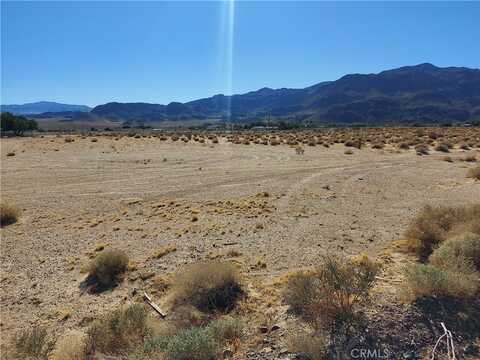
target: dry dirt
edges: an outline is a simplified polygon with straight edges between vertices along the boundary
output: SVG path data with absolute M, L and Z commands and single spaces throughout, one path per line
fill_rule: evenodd
M 21 328 L 34 324 L 46 324 L 60 331 L 85 324 L 88 320 L 126 301 L 130 289 L 144 287 L 143 277 L 174 272 L 183 264 L 211 258 L 234 259 L 249 277 L 269 280 L 290 270 L 314 264 L 320 254 L 329 253 L 350 255 L 366 252 L 373 255 L 380 253 L 392 240 L 399 239 L 417 210 L 427 204 L 459 205 L 477 202 L 480 198 L 480 183 L 466 177 L 467 170 L 473 164 L 457 161 L 452 163 L 440 160 L 446 155 L 435 151 L 429 156 L 417 156 L 414 150 L 396 151 L 392 149 L 353 149 L 353 155 L 344 154 L 345 145 L 306 147 L 304 155 L 298 155 L 289 146 L 239 145 L 230 143 L 208 144 L 161 141 L 157 138 L 99 137 L 97 142 L 76 135 L 73 142 L 66 142 L 64 137 L 47 136 L 33 138 L 1 139 L 1 200 L 17 204 L 23 211 L 19 222 L 1 229 L 1 329 L 3 342 Z M 78 284 L 85 278 L 84 267 L 101 247 L 124 249 L 138 270 L 113 291 L 98 295 L 82 294 Z M 153 255 L 165 245 L 177 249 L 156 260 Z M 454 150 L 449 156 L 454 158 L 470 154 L 480 154 L 478 150 Z

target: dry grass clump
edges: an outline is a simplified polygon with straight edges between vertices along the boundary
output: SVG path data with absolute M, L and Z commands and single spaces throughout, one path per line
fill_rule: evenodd
M 475 205 L 459 207 L 435 207 L 427 206 L 418 214 L 407 230 L 405 235 L 408 241 L 408 246 L 410 250 L 418 255 L 423 261 L 427 258 L 437 246 L 448 238 L 460 233 L 467 231 L 476 233 L 480 233 L 480 222 L 477 220 L 480 219 L 480 204 Z
M 20 215 L 20 209 L 13 205 L 8 203 L 1 203 L 0 206 L 0 225 L 1 227 L 16 223 Z
M 116 310 L 93 322 L 87 331 L 87 341 L 89 352 L 95 353 L 99 352 L 106 355 L 110 355 L 123 354 L 139 344 L 143 344 L 149 333 L 149 329 L 147 325 L 147 312 L 144 306 L 140 304 L 134 304 L 124 309 Z
M 129 260 L 127 255 L 122 250 L 111 249 L 113 250 L 108 250 L 100 254 L 94 259 L 90 265 L 89 270 L 88 282 L 94 285 L 92 290 L 99 291 L 110 288 L 116 284 L 123 273 L 127 271 Z
M 55 350 L 53 351 L 52 360 L 87 360 L 88 351 L 87 350 L 86 334 L 80 331 L 73 330 L 65 335 L 56 343 Z
M 374 283 L 378 270 L 378 266 L 366 257 L 362 257 L 359 261 L 341 259 L 333 257 L 326 257 L 322 263 L 311 272 L 301 272 L 289 278 L 284 294 L 284 302 L 289 305 L 292 312 L 298 315 L 315 329 L 328 329 L 331 335 L 341 333 L 348 335 L 353 328 L 358 325 L 361 319 L 360 308 L 366 303 L 370 290 Z
M 480 166 L 476 166 L 476 167 L 469 169 L 467 173 L 467 177 L 472 178 L 476 180 L 480 180 Z
M 477 160 L 476 156 L 474 155 L 468 155 L 466 156 L 462 159 L 460 160 L 467 162 L 476 162 Z
M 299 354 L 301 359 L 312 360 L 323 360 L 329 358 L 327 348 L 327 341 L 323 336 L 306 334 L 307 333 L 302 333 L 291 336 L 289 340 L 289 347 L 291 352 Z
M 19 333 L 14 340 L 15 350 L 15 355 L 17 359 L 24 359 L 47 360 L 55 347 L 55 342 L 48 334 L 46 329 L 38 327 L 33 327 L 32 329 L 26 330 Z
M 238 272 L 234 265 L 229 263 L 222 263 L 213 262 L 209 263 L 199 263 L 191 265 L 183 272 L 178 275 L 175 282 L 175 295 L 177 302 L 193 305 L 200 310 L 205 312 L 220 311 L 229 311 L 234 307 L 238 299 L 244 295 L 244 291 L 239 276 Z
M 385 146 L 385 144 L 381 142 L 377 142 L 379 143 L 376 143 L 372 145 L 372 149 L 383 149 Z
M 156 250 L 152 256 L 152 258 L 157 259 L 159 259 L 170 253 L 174 252 L 178 249 L 177 248 L 175 244 L 170 244 L 163 246 Z

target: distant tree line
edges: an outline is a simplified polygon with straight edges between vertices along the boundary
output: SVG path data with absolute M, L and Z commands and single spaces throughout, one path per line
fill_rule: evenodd
M 22 136 L 26 130 L 27 131 L 38 130 L 38 123 L 34 120 L 29 119 L 23 116 L 17 116 L 12 114 L 8 112 L 1 112 L 0 130 L 3 132 L 8 131 L 13 131 L 16 136 Z

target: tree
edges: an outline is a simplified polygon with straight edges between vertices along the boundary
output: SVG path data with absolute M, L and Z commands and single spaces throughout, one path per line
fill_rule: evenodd
M 12 114 L 8 112 L 2 112 L 1 115 L 0 127 L 1 131 L 12 131 L 18 136 L 23 136 L 24 132 L 38 129 L 38 123 L 34 120 L 29 119 L 23 116 L 17 116 Z

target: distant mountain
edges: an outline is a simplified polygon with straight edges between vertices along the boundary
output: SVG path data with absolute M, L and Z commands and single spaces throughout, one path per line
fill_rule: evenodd
M 144 103 L 123 103 L 113 102 L 97 106 L 91 110 L 90 115 L 111 120 L 139 122 L 224 119 L 240 122 L 259 121 L 270 115 L 273 121 L 278 120 L 302 123 L 331 124 L 374 124 L 463 122 L 480 119 L 480 70 L 461 67 L 450 67 L 442 68 L 426 63 L 421 65 L 403 67 L 374 74 L 352 74 L 344 76 L 336 81 L 324 82 L 302 89 L 278 89 L 264 88 L 243 94 L 230 96 L 217 95 L 184 103 L 174 102 L 167 105 Z M 75 120 L 79 116 L 74 114 L 71 118 Z
M 355 74 L 347 75 L 335 81 L 321 83 L 302 89 L 276 89 L 264 88 L 244 94 L 230 96 L 218 95 L 185 103 L 171 103 L 166 105 L 139 103 L 110 103 L 95 107 L 91 112 L 99 116 L 116 119 L 150 121 L 217 118 L 226 117 L 230 106 L 232 119 L 238 121 L 251 121 L 263 119 L 267 114 L 279 120 L 320 123 L 366 123 L 370 124 L 385 123 L 397 123 L 463 121 L 480 118 L 480 70 L 460 67 L 440 68 L 428 63 L 414 66 L 408 66 L 373 74 Z
M 53 102 L 43 101 L 23 104 L 19 105 L 1 105 L 0 107 L 2 112 L 10 112 L 17 115 L 38 114 L 48 112 L 67 112 L 71 111 L 78 112 L 88 112 L 92 109 L 90 107 L 83 105 L 75 105 L 65 104 Z

